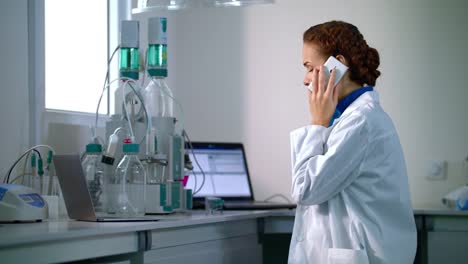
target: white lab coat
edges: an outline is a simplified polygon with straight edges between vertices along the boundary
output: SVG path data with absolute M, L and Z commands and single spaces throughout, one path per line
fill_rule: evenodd
M 292 198 L 298 203 L 289 254 L 289 263 L 346 263 L 367 264 L 385 263 L 398 264 L 413 263 L 416 250 L 416 229 L 411 205 L 405 161 L 396 130 L 390 118 L 380 106 L 377 91 L 369 91 L 358 97 L 328 129 L 322 126 L 306 126 L 291 132 L 292 164 Z

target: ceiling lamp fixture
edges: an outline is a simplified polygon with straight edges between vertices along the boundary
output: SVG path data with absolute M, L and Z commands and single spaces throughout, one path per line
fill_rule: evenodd
M 270 4 L 275 2 L 272 0 L 216 0 L 214 1 L 213 1 L 215 6 L 224 7 L 235 7 L 251 5 L 262 4 Z
M 258 4 L 270 4 L 274 3 L 274 0 L 138 0 L 138 7 L 133 9 L 132 12 L 134 14 L 151 12 L 156 11 L 167 10 L 174 11 L 190 7 L 236 7 L 253 5 Z
M 187 7 L 187 1 L 185 0 L 139 0 L 138 3 L 138 7 L 133 9 L 132 12 L 134 14 L 139 13 L 143 13 L 155 11 L 168 10 L 173 11 L 182 9 Z

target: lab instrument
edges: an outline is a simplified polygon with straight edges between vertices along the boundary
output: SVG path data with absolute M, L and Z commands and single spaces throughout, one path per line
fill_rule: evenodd
M 165 79 L 168 75 L 167 64 L 167 19 L 163 17 L 153 17 L 148 20 L 148 39 L 149 43 L 147 72 L 150 78 L 149 83 L 143 91 L 144 102 L 149 113 L 149 122 L 151 125 L 151 130 L 147 134 L 147 158 L 145 161 L 148 172 L 148 189 L 149 197 L 159 198 L 159 203 L 151 199 L 147 206 L 147 213 L 165 213 L 182 209 L 181 204 L 183 197 L 183 187 L 180 181 L 183 177 L 184 159 L 184 141 L 181 135 L 176 132 L 176 125 L 177 121 L 174 115 L 173 104 L 174 96 Z
M 48 205 L 39 193 L 38 193 L 31 188 L 25 186 L 14 184 L 0 184 L 0 222 L 25 222 L 42 221 L 48 217 Z
M 124 20 L 121 24 L 121 28 L 120 55 L 120 76 L 134 79 L 138 79 L 139 69 L 139 25 L 138 21 L 128 20 Z
M 458 188 L 450 192 L 442 198 L 442 203 L 447 207 L 451 209 L 464 210 L 468 210 L 468 185 L 464 185 L 464 186 Z
M 104 206 L 107 211 L 117 211 L 115 204 L 126 200 L 119 199 L 129 194 L 119 195 L 118 192 L 123 193 L 122 188 L 113 188 L 118 178 L 116 173 L 123 174 L 123 168 L 119 171 L 116 167 L 116 161 L 124 160 L 124 154 L 122 150 L 125 144 L 135 144 L 139 150 L 131 154 L 142 163 L 146 173 L 146 178 L 144 186 L 146 197 L 141 205 L 145 210 L 145 214 L 165 214 L 190 209 L 192 196 L 191 191 L 185 190 L 183 184 L 184 167 L 188 167 L 189 162 L 185 157 L 185 144 L 183 131 L 183 123 L 175 118 L 173 106 L 175 99 L 173 93 L 165 81 L 168 74 L 167 65 L 167 19 L 163 17 L 149 18 L 148 25 L 149 30 L 147 56 L 145 67 L 146 73 L 140 83 L 137 79 L 139 74 L 132 74 L 136 67 L 126 67 L 133 64 L 128 60 L 129 48 L 137 49 L 139 43 L 137 39 L 138 25 L 129 21 L 123 21 L 120 41 L 120 49 L 127 49 L 127 52 L 120 51 L 120 77 L 112 81 L 106 81 L 102 94 L 116 81 L 119 85 L 115 93 L 115 112 L 106 123 L 105 134 L 108 140 L 101 160 L 104 165 L 104 178 L 103 195 L 107 202 Z M 146 75 L 148 80 L 146 87 L 142 89 Z M 95 131 L 96 126 L 93 133 L 93 141 L 97 138 Z

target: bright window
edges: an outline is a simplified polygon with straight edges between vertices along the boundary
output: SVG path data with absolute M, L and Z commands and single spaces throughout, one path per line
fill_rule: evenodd
M 107 69 L 108 39 L 107 18 L 108 10 L 108 0 L 77 0 L 73 1 L 53 0 L 45 0 L 45 109 L 91 113 L 95 113 L 97 104 L 102 90 Z M 108 100 L 106 94 L 101 103 L 100 113 L 107 114 L 107 108 Z

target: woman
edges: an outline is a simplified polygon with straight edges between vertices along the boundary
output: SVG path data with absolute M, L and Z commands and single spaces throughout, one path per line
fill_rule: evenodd
M 403 153 L 396 130 L 390 118 L 380 106 L 378 94 L 373 88 L 380 73 L 377 69 L 380 63 L 378 53 L 375 49 L 368 46 L 362 35 L 354 25 L 338 21 L 332 21 L 309 28 L 303 35 L 303 64 L 307 70 L 303 85 L 312 85 L 309 95 L 309 107 L 312 118 L 310 125 L 297 129 L 291 133 L 292 162 L 292 196 L 298 204 L 289 255 L 289 263 L 390 263 L 400 264 L 413 262 L 416 249 L 416 232 L 408 185 L 408 181 Z M 331 74 L 325 71 L 323 65 L 329 56 L 333 56 L 350 68 L 336 86 L 333 86 L 337 70 L 332 69 Z

